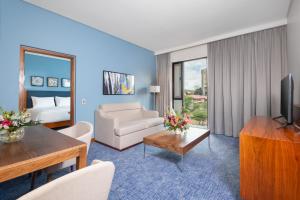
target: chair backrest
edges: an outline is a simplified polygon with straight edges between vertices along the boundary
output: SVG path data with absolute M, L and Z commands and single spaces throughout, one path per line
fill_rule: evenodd
M 62 199 L 75 200 L 107 200 L 115 170 L 115 165 L 111 162 L 106 162 L 95 160 L 92 165 L 82 169 L 78 170 L 56 179 L 26 194 L 17 200 L 58 200 Z
M 71 127 L 59 130 L 57 131 L 59 132 L 66 135 L 77 139 L 87 144 L 87 152 L 88 152 L 90 145 L 91 140 L 93 135 L 93 126 L 91 123 L 83 121 L 80 121 L 73 126 Z
M 113 104 L 104 104 L 99 106 L 100 111 L 104 112 L 111 116 L 115 118 L 118 118 L 120 122 L 125 121 L 133 120 L 137 119 L 141 119 L 143 116 L 143 108 L 141 104 L 137 102 L 133 103 L 129 103 Z

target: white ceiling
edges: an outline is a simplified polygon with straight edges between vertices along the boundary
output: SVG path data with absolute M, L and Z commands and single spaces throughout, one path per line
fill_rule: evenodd
M 237 31 L 251 27 L 263 25 L 285 20 L 287 15 L 290 0 L 126 0 L 25 0 L 26 1 L 92 27 L 156 52 L 161 52 L 181 46 L 189 44 L 219 35 Z

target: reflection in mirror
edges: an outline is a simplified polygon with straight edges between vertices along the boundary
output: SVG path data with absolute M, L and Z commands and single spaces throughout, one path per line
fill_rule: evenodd
M 56 128 L 69 126 L 73 124 L 72 97 L 72 60 L 69 58 L 54 56 L 25 50 L 23 54 L 24 71 L 23 92 L 19 94 L 25 96 L 19 99 L 24 101 L 23 104 L 24 108 L 31 114 L 31 118 L 40 122 L 50 128 Z

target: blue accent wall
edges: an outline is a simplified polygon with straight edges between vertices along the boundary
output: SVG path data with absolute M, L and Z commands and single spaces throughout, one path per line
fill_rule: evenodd
M 63 78 L 70 79 L 71 71 L 70 67 L 71 65 L 70 61 L 55 58 L 36 55 L 29 54 L 25 54 L 25 63 L 24 61 L 25 69 L 25 89 L 28 90 L 51 91 L 70 91 L 70 88 L 68 88 L 62 87 L 61 83 L 61 79 Z M 32 86 L 31 83 L 31 76 L 40 76 L 44 78 L 44 86 L 42 87 Z M 58 87 L 48 87 L 47 84 L 47 78 L 50 77 L 58 78 Z
M 20 52 L 20 45 L 25 45 L 70 54 L 76 56 L 76 121 L 85 120 L 93 122 L 94 111 L 99 104 L 139 101 L 149 109 L 153 100 L 147 90 L 150 84 L 155 81 L 156 68 L 155 57 L 153 52 L 112 36 L 66 18 L 32 5 L 20 0 L 0 0 L 0 105 L 8 109 L 18 109 L 18 91 Z M 135 75 L 136 87 L 136 94 L 128 96 L 102 96 L 102 70 L 122 72 Z M 81 98 L 87 99 L 87 105 L 81 105 Z

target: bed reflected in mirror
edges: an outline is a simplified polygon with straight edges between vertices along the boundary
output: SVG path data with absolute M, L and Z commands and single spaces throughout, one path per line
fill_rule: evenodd
M 50 128 L 60 128 L 73 125 L 74 121 L 74 83 L 74 69 L 75 57 L 70 55 L 39 49 L 29 47 L 21 46 L 20 84 L 19 109 L 22 110 L 26 110 L 31 114 L 31 118 L 41 123 Z

